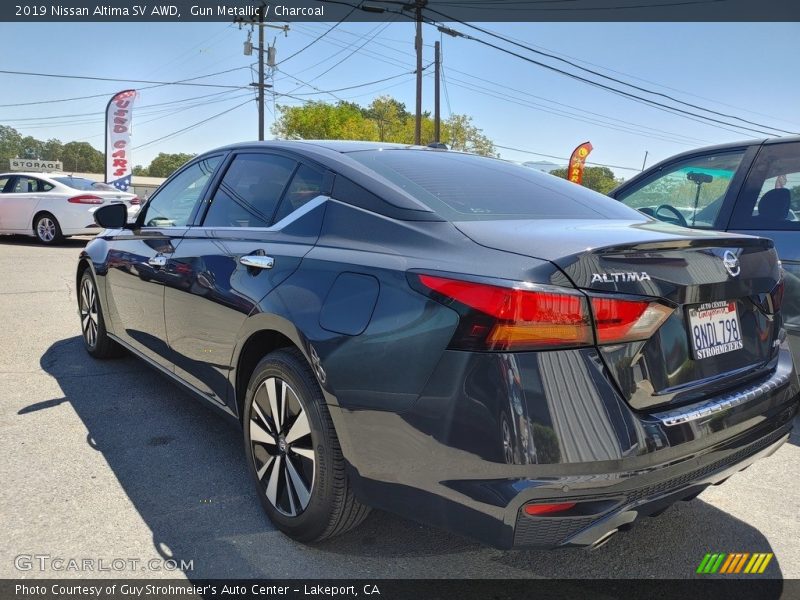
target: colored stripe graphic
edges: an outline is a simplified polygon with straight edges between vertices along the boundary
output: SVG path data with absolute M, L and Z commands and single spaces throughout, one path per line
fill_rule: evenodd
M 773 553 L 707 553 L 697 568 L 695 573 L 702 574 L 737 574 L 743 572 L 747 574 L 763 574 L 773 557 Z

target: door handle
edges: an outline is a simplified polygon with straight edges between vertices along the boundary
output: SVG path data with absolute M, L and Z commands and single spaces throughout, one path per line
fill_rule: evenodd
M 262 269 L 271 269 L 274 265 L 274 258 L 264 255 L 251 254 L 239 257 L 239 262 L 243 265 L 248 267 Z
M 166 257 L 162 255 L 156 255 L 148 260 L 149 265 L 157 268 L 164 267 L 167 261 Z

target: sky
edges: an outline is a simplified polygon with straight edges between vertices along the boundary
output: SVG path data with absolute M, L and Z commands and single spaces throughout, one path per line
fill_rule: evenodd
M 502 159 L 564 163 L 558 157 L 568 157 L 574 147 L 588 140 L 594 148 L 589 161 L 612 166 L 616 176 L 628 178 L 640 170 L 647 152 L 647 166 L 684 150 L 720 143 L 767 136 L 740 128 L 764 129 L 759 125 L 717 126 L 667 112 L 585 84 L 467 39 L 444 36 L 433 27 L 424 25 L 424 65 L 433 61 L 433 41 L 442 40 L 444 75 L 442 115 L 465 114 L 497 145 Z M 799 23 L 487 23 L 480 26 L 613 77 L 701 106 L 790 132 L 800 132 L 800 79 L 797 74 Z M 221 23 L 0 23 L 0 70 L 22 71 L 169 82 L 235 69 L 194 83 L 245 87 L 253 81 L 255 57 L 242 54 L 248 30 Z M 404 20 L 396 23 L 344 23 L 279 67 L 275 75 L 275 93 L 319 100 L 345 99 L 365 105 L 377 96 L 390 94 L 414 111 L 414 24 Z M 253 90 L 169 85 L 141 89 L 133 117 L 133 163 L 146 165 L 160 152 L 199 153 L 228 143 L 257 139 L 257 113 Z M 103 113 L 108 97 L 118 90 L 147 85 L 0 74 L 0 123 L 37 138 L 86 141 L 102 151 L 104 140 Z M 330 23 L 291 23 L 288 34 L 268 29 L 268 42 L 275 41 L 278 61 L 288 58 L 331 27 Z M 433 68 L 426 70 L 423 109 L 433 111 Z M 395 76 L 392 80 L 330 94 L 322 93 Z M 54 100 L 97 94 L 109 96 L 64 102 Z M 298 105 L 301 101 L 278 95 L 277 104 Z M 267 138 L 273 118 L 268 95 Z M 452 25 L 456 29 L 487 37 L 462 25 Z M 36 105 L 4 106 L 13 103 L 44 102 Z M 577 71 L 572 67 L 545 58 L 549 63 Z

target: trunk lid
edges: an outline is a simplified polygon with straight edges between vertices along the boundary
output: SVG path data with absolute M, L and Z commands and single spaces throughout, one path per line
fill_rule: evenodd
M 475 242 L 488 247 L 551 261 L 561 269 L 565 278 L 561 285 L 573 285 L 591 294 L 650 296 L 675 309 L 654 335 L 647 340 L 599 347 L 601 357 L 623 395 L 634 408 L 643 409 L 691 402 L 708 395 L 724 392 L 771 370 L 777 357 L 777 342 L 781 327 L 780 316 L 770 315 L 769 295 L 780 279 L 781 268 L 771 241 L 763 238 L 687 229 L 652 221 L 502 220 L 460 222 L 455 225 Z

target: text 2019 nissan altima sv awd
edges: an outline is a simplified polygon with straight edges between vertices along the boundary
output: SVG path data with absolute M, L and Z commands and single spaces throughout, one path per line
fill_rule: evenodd
M 229 146 L 195 158 L 165 182 L 142 209 L 135 224 L 125 224 L 124 207 L 102 207 L 95 218 L 106 229 L 82 251 L 77 271 L 79 307 L 86 350 L 101 359 L 125 347 L 243 424 L 247 463 L 263 506 L 278 529 L 306 543 L 339 534 L 359 524 L 372 506 L 472 536 L 498 547 L 598 545 L 640 516 L 655 514 L 773 453 L 787 438 L 798 409 L 798 385 L 781 321 L 782 274 L 771 240 L 690 230 L 658 222 L 613 200 L 563 180 L 499 160 L 440 150 L 354 142 L 267 142 Z

